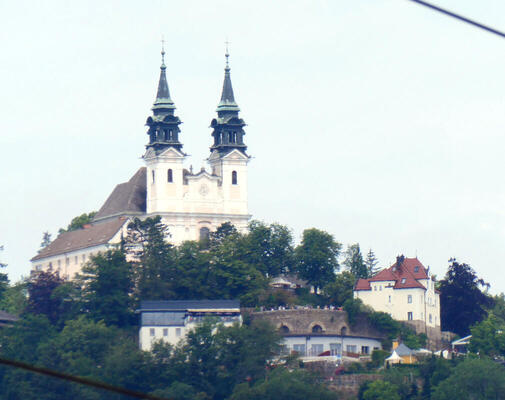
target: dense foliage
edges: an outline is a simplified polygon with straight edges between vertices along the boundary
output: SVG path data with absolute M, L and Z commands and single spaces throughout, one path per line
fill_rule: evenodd
M 358 244 L 349 246 L 345 254 L 346 271 L 338 274 L 341 245 L 330 234 L 313 228 L 305 230 L 300 244 L 295 247 L 291 232 L 286 226 L 253 221 L 247 234 L 240 233 L 230 224 L 223 224 L 204 242 L 189 241 L 175 247 L 166 242 L 167 228 L 158 217 L 131 221 L 120 247 L 93 256 L 76 280 L 69 283 L 52 270 L 35 272 L 29 279 L 9 287 L 6 274 L 0 275 L 0 308 L 18 314 L 21 318 L 13 327 L 0 330 L 0 356 L 175 400 L 335 399 L 336 395 L 328 390 L 317 377 L 300 368 L 300 364 L 290 359 L 283 366 L 270 365 L 272 356 L 279 351 L 280 338 L 271 326 L 247 322 L 242 326 L 224 327 L 209 319 L 176 347 L 159 343 L 149 353 L 138 350 L 136 309 L 141 299 L 240 299 L 242 306 L 270 307 L 300 304 L 344 306 L 351 324 L 365 318 L 378 330 L 386 334 L 385 349 L 395 337 L 414 349 L 425 346 L 426 338 L 391 318 L 389 314 L 372 310 L 353 298 L 352 291 L 357 278 L 372 276 L 376 271 L 377 260 L 371 249 L 364 260 Z M 359 395 L 361 399 L 390 399 L 394 400 L 463 398 L 487 399 L 504 392 L 505 370 L 493 360 L 503 360 L 505 356 L 505 297 L 501 295 L 492 299 L 482 289 L 486 287 L 470 267 L 453 261 L 440 287 L 445 312 L 457 312 L 463 304 L 472 309 L 461 312 L 456 332 L 470 332 L 474 334 L 469 349 L 484 358 L 450 361 L 430 357 L 415 367 L 387 369 L 383 371 L 383 380 L 364 384 Z M 0 370 L 0 399 L 55 400 L 73 398 L 96 400 L 122 400 L 127 398 L 80 385 L 4 366 Z M 274 290 L 268 283 L 279 274 L 297 275 L 315 288 L 313 293 L 307 287 L 292 291 Z M 355 372 L 381 369 L 389 352 L 376 350 L 367 365 L 355 364 Z M 68 229 L 72 229 L 90 220 L 93 215 L 85 214 L 73 220 Z M 460 303 L 466 297 L 474 300 Z
M 490 286 L 479 278 L 475 272 L 469 265 L 462 263 L 458 263 L 455 259 L 451 259 L 449 267 L 445 277 L 439 283 L 441 314 L 442 330 L 447 330 L 456 333 L 461 336 L 469 335 L 470 331 L 470 326 L 481 321 L 486 317 L 487 309 L 493 306 L 494 302 L 492 298 L 482 289 Z
M 81 228 L 85 225 L 91 223 L 93 219 L 97 212 L 95 211 L 88 213 L 84 213 L 72 219 L 70 223 L 67 227 L 66 229 L 62 228 L 60 228 L 58 233 L 60 234 L 66 232 L 73 231 Z M 46 234 L 48 234 L 48 232 L 44 232 L 43 239 L 43 243 L 42 241 L 41 247 L 44 247 L 44 239 L 46 239 Z

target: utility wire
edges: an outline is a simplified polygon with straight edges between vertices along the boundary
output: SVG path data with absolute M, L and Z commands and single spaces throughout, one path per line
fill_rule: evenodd
M 132 397 L 140 399 L 153 400 L 168 400 L 168 399 L 140 392 L 134 391 L 124 388 L 115 386 L 98 381 L 86 378 L 71 375 L 40 367 L 33 366 L 33 365 L 0 357 L 0 364 L 6 365 L 57 378 L 68 381 L 70 381 L 81 384 Z
M 502 37 L 505 38 L 505 33 L 470 19 L 457 14 L 429 3 L 425 1 L 421 0 L 409 0 L 411 1 L 429 8 L 454 18 L 475 26 L 479 28 Z

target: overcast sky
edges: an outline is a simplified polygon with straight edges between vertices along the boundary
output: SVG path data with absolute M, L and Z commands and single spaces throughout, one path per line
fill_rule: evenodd
M 76 215 L 99 209 L 116 184 L 127 181 L 139 167 L 147 137 L 144 124 L 155 97 L 160 63 L 160 36 L 166 36 L 167 80 L 182 123 L 181 139 L 195 169 L 203 165 L 211 142 L 209 123 L 214 118 L 223 79 L 225 38 L 230 40 L 230 63 L 235 96 L 247 124 L 245 141 L 253 158 L 250 164 L 249 208 L 253 218 L 290 226 L 298 242 L 304 228 L 315 227 L 326 230 L 345 245 L 359 242 L 364 253 L 372 247 L 383 267 L 389 266 L 399 253 L 418 258 L 440 278 L 445 274 L 450 256 L 470 264 L 491 286 L 492 293 L 505 292 L 505 192 L 503 151 L 505 144 L 505 40 L 405 0 L 291 1 L 44 1 L 0 1 L 0 159 L 1 175 L 0 244 L 5 245 L 0 260 L 9 264 L 7 269 L 12 282 L 30 273 L 29 259 L 36 254 L 44 230 L 54 234 Z M 505 31 L 505 2 L 501 0 L 436 0 L 437 4 Z

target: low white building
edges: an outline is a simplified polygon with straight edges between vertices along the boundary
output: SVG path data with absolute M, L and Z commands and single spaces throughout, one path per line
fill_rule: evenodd
M 420 324 L 428 327 L 440 329 L 440 297 L 438 292 L 435 288 L 435 279 L 417 258 L 407 258 L 400 256 L 392 266 L 379 272 L 373 277 L 369 279 L 359 279 L 355 286 L 354 297 L 362 300 L 364 304 L 371 306 L 374 310 L 388 313 L 395 319 L 401 321 L 408 321 L 414 324 Z
M 139 346 L 141 350 L 150 351 L 153 344 L 157 341 L 162 341 L 174 345 L 187 336 L 188 332 L 195 328 L 207 318 L 211 317 L 218 318 L 220 322 L 226 326 L 230 326 L 235 323 L 242 324 L 242 318 L 240 312 L 240 304 L 238 300 L 175 300 L 173 301 L 142 301 L 140 307 L 137 311 L 140 315 Z
M 125 234 L 128 223 L 128 218 L 124 217 L 115 217 L 103 222 L 86 225 L 81 229 L 60 234 L 57 238 L 46 247 L 41 250 L 36 256 L 31 259 L 33 271 L 51 270 L 59 273 L 62 278 L 69 279 L 74 278 L 76 273 L 81 272 L 82 267 L 91 257 L 108 250 L 117 247 L 121 241 L 121 237 Z
M 358 316 L 355 324 L 349 325 L 346 311 L 334 309 L 317 309 L 303 307 L 273 310 L 252 313 L 253 320 L 260 320 L 267 321 L 275 327 L 283 338 L 282 354 L 296 353 L 304 360 L 326 357 L 334 358 L 332 360 L 347 359 L 355 360 L 363 356 L 370 356 L 374 350 L 382 349 L 382 340 L 386 337 L 369 324 L 365 317 Z

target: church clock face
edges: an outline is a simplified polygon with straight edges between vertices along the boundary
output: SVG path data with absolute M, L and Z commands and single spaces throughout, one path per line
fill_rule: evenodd
M 200 195 L 205 197 L 209 192 L 209 189 L 207 185 L 206 184 L 202 184 L 200 187 L 199 191 Z

